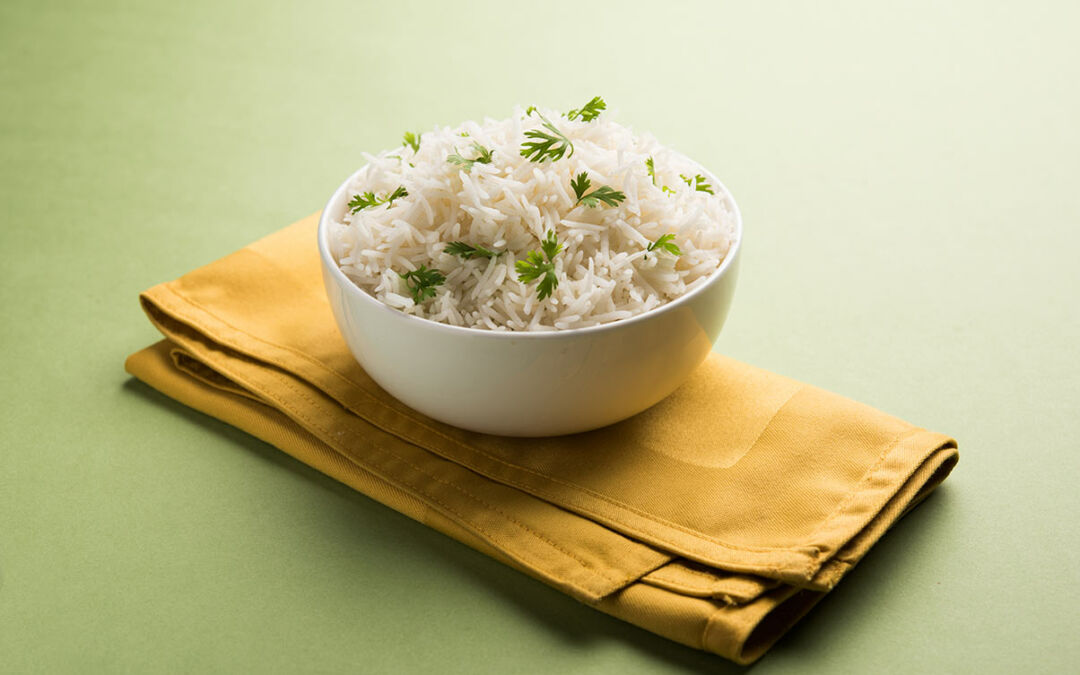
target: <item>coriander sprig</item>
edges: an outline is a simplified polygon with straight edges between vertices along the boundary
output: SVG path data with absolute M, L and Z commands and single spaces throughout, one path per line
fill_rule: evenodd
M 647 172 L 651 179 L 654 186 L 657 186 L 655 170 L 655 164 L 654 159 L 651 155 L 645 161 Z M 671 187 L 664 185 L 659 185 L 661 191 L 669 195 L 675 195 L 676 191 Z M 710 185 L 709 187 L 707 183 L 703 187 L 711 191 Z M 680 174 L 684 181 L 688 179 Z M 703 180 L 705 178 L 698 176 Z
M 675 235 L 669 233 L 661 236 L 654 242 L 650 243 L 647 247 L 647 252 L 652 252 L 656 250 L 663 250 L 675 256 L 682 256 L 681 249 L 674 242 Z
M 471 146 L 473 150 L 477 153 L 477 157 L 473 159 L 467 159 L 457 152 L 450 154 L 447 159 L 448 162 L 462 167 L 464 171 L 469 172 L 475 164 L 491 164 L 493 161 L 494 150 L 489 149 L 474 141 Z
M 571 110 L 566 114 L 567 120 L 574 120 L 580 117 L 582 121 L 589 122 L 599 116 L 602 111 L 606 109 L 606 102 L 599 96 L 595 96 L 581 108 Z
M 362 209 L 376 206 L 381 204 L 386 203 L 388 208 L 392 207 L 395 200 L 408 196 L 408 193 L 404 186 L 399 186 L 385 197 L 381 198 L 377 197 L 374 193 L 369 191 L 354 195 L 347 205 L 351 213 L 356 213 Z
M 365 192 L 361 194 L 354 195 L 347 205 L 351 213 L 355 213 L 364 208 L 372 207 L 380 203 L 380 200 L 371 192 Z
M 531 161 L 541 162 L 547 159 L 558 160 L 565 155 L 569 157 L 573 155 L 574 149 L 572 142 L 563 134 L 541 113 L 534 106 L 530 106 L 527 111 L 527 115 L 536 114 L 543 121 L 542 126 L 552 133 L 548 133 L 540 129 L 532 129 L 525 132 L 525 137 L 533 140 L 524 142 L 521 147 L 520 154 Z M 569 155 L 565 154 L 569 149 Z
M 445 276 L 437 270 L 427 268 L 423 264 L 415 270 L 398 274 L 403 279 L 416 304 L 419 304 L 425 300 L 434 297 L 436 293 L 435 287 L 441 285 L 445 282 Z
M 704 176 L 700 174 L 697 174 L 692 178 L 680 173 L 680 178 L 689 186 L 694 187 L 698 191 L 705 192 L 712 195 L 715 194 L 712 187 Z
M 411 147 L 415 153 L 419 151 L 420 139 L 421 133 L 405 132 L 403 138 L 403 145 Z
M 554 257 L 562 250 L 563 246 L 557 242 L 554 230 L 547 232 L 546 238 L 540 242 L 543 253 L 534 250 L 527 253 L 525 260 L 519 260 L 515 262 L 515 269 L 518 274 L 518 280 L 524 283 L 528 283 L 540 279 L 537 289 L 539 300 L 543 300 L 550 296 L 559 283 L 558 279 L 555 273 Z
M 586 193 L 590 186 L 591 182 L 586 172 L 582 172 L 576 178 L 571 180 L 571 185 L 577 198 L 575 205 L 582 204 L 587 207 L 596 208 L 602 202 L 610 206 L 616 206 L 627 198 L 625 194 L 608 186 L 601 186 L 592 192 L 587 194 Z
M 388 209 L 392 207 L 395 200 L 401 198 L 408 196 L 408 193 L 404 186 L 398 186 L 395 190 L 390 193 L 386 199 L 387 207 Z
M 443 250 L 444 252 L 452 255 L 456 255 L 466 260 L 478 257 L 494 258 L 502 254 L 504 251 L 494 251 L 481 246 L 475 246 L 459 241 L 455 241 L 446 245 Z

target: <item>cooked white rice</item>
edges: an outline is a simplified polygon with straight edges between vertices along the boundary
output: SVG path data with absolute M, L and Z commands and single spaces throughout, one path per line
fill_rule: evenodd
M 385 204 L 336 214 L 328 230 L 331 249 L 343 272 L 362 289 L 388 305 L 409 314 L 452 325 L 489 330 L 538 331 L 588 327 L 628 318 L 668 303 L 704 282 L 720 265 L 735 241 L 735 217 L 720 186 L 710 181 L 714 194 L 698 190 L 681 179 L 704 173 L 702 167 L 658 143 L 651 135 L 638 135 L 603 114 L 591 121 L 570 121 L 556 111 L 541 111 L 573 144 L 573 154 L 557 160 L 531 161 L 520 154 L 525 130 L 541 128 L 542 120 L 518 107 L 511 119 L 475 121 L 422 133 L 418 152 L 407 146 L 364 157 L 368 162 L 348 184 L 348 197 L 370 191 L 382 199 L 401 185 L 409 192 L 388 208 Z M 520 282 L 514 266 L 552 230 L 564 248 L 554 259 L 558 284 L 550 298 L 538 300 L 537 283 Z M 616 206 L 576 206 L 571 180 L 586 171 L 594 189 L 604 184 L 625 193 L 626 200 Z M 401 274 L 424 266 L 446 275 L 432 298 L 415 303 Z M 465 260 L 442 250 L 455 240 L 506 252 L 496 257 Z M 494 151 L 492 164 L 475 164 L 467 171 L 447 160 L 452 152 L 472 159 L 474 141 Z M 646 250 L 649 243 L 670 232 L 682 255 Z M 653 157 L 656 183 L 647 172 L 646 159 Z

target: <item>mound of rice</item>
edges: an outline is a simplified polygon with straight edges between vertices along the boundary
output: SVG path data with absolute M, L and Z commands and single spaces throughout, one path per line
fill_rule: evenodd
M 537 331 L 582 328 L 624 319 L 660 307 L 700 285 L 719 267 L 735 241 L 735 217 L 720 186 L 709 180 L 714 195 L 684 181 L 705 172 L 699 165 L 601 114 L 591 121 L 570 121 L 556 111 L 540 110 L 573 144 L 573 155 L 536 162 L 520 155 L 525 131 L 543 127 L 541 118 L 518 108 L 510 119 L 474 121 L 421 134 L 418 151 L 407 145 L 372 156 L 347 186 L 349 197 L 371 191 L 381 199 L 403 186 L 408 194 L 387 204 L 336 214 L 328 230 L 331 250 L 341 269 L 356 285 L 384 303 L 406 313 L 456 326 L 503 331 Z M 550 230 L 564 248 L 554 259 L 558 284 L 549 298 L 538 299 L 537 284 L 519 282 L 514 263 L 536 249 Z M 578 204 L 570 182 L 583 171 L 587 173 L 594 189 L 605 184 L 626 194 L 624 202 L 593 208 Z M 415 303 L 401 275 L 422 266 L 438 270 L 445 276 L 434 297 Z M 459 241 L 504 253 L 497 257 L 464 259 L 443 251 L 448 243 Z M 474 158 L 473 142 L 493 151 L 492 162 L 465 168 L 447 160 L 452 153 Z M 646 248 L 664 234 L 673 234 L 681 255 Z M 656 180 L 648 174 L 646 161 L 652 157 Z

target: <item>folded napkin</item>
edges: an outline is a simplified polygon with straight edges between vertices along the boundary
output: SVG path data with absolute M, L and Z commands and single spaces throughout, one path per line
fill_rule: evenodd
M 315 239 L 317 213 L 218 261 L 141 294 L 142 307 L 166 339 L 130 356 L 125 366 L 131 374 L 174 399 L 238 427 L 361 492 L 605 612 L 682 643 L 746 664 L 758 658 L 850 570 L 892 524 L 936 487 L 957 463 L 956 442 L 855 402 L 721 356 L 711 356 L 673 396 L 633 418 L 594 432 L 547 439 L 513 439 L 472 433 L 436 422 L 404 406 L 378 387 L 356 363 L 339 334 L 324 294 Z

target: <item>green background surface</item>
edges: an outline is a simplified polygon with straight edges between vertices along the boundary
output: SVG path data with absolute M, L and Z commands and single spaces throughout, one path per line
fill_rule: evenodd
M 0 308 L 0 672 L 673 672 L 741 669 L 607 617 L 337 484 L 245 434 L 170 401 L 123 373 L 124 356 L 157 338 L 135 303 L 138 291 L 212 260 L 316 210 L 367 152 L 398 144 L 402 131 L 509 113 L 515 103 L 569 108 L 603 93 L 621 121 L 652 133 L 710 167 L 733 190 L 746 219 L 745 259 L 734 311 L 716 348 L 739 359 L 842 393 L 959 439 L 963 460 L 942 489 L 889 534 L 842 584 L 753 669 L 757 672 L 1054 672 L 1080 665 L 1078 476 L 1080 80 L 1077 3 L 627 3 L 41 2 L 5 0 L 0 6 Z

